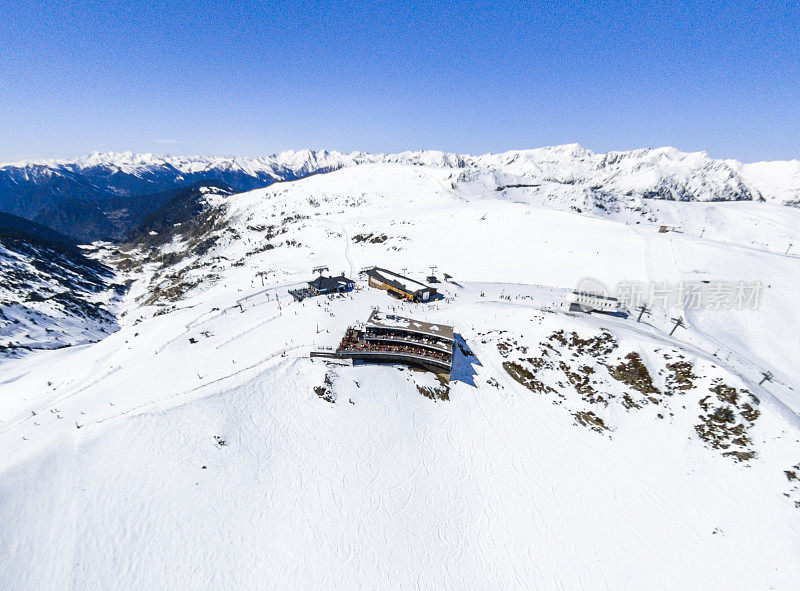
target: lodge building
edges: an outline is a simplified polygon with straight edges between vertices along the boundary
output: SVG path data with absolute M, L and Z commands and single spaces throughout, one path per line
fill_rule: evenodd
M 293 296 L 298 302 L 304 299 L 321 295 L 351 292 L 355 287 L 355 281 L 349 279 L 342 274 L 338 276 L 325 276 L 321 275 L 307 283 L 308 287 L 303 289 L 289 290 L 289 294 Z
M 431 287 L 420 282 L 401 275 L 386 269 L 378 267 L 374 267 L 366 271 L 368 278 L 369 285 L 374 288 L 381 289 L 400 299 L 415 302 L 427 302 L 435 298 L 437 294 L 436 288 Z
M 408 365 L 416 365 L 435 372 L 449 374 L 452 368 L 454 345 L 454 336 L 453 327 L 441 324 L 434 324 L 379 312 L 374 310 L 362 328 L 352 327 L 348 329 L 336 352 L 337 356 L 368 362 L 400 363 Z

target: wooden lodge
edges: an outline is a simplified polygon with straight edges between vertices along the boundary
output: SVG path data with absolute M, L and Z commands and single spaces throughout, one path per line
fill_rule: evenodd
M 378 267 L 374 267 L 367 270 L 368 281 L 370 286 L 379 289 L 385 290 L 396 297 L 407 301 L 418 302 L 427 302 L 435 298 L 437 294 L 437 289 L 424 284 L 420 282 L 398 274 L 389 270 Z

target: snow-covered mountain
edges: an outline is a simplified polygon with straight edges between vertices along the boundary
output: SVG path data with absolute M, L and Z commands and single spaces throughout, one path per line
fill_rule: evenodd
M 91 256 L 87 249 L 80 249 L 67 238 L 53 231 L 18 217 L 0 213 L 0 336 L 0 357 L 14 357 L 30 350 L 55 348 L 96 341 L 117 330 L 118 326 L 112 309 L 113 303 L 124 291 L 124 287 L 114 282 L 114 271 Z
M 498 176 L 500 185 L 527 185 L 548 200 L 555 192 L 569 199 L 571 207 L 592 209 L 598 199 L 604 207 L 636 199 L 662 199 L 688 201 L 761 200 L 791 205 L 800 201 L 800 161 L 748 164 L 710 158 L 704 153 L 684 153 L 672 148 L 649 149 L 596 154 L 577 144 L 476 156 L 427 151 L 380 154 L 301 150 L 254 158 L 238 157 L 170 156 L 129 153 L 94 153 L 82 159 L 17 162 L 0 166 L 0 209 L 43 224 L 80 239 L 119 238 L 163 204 L 163 194 L 201 181 L 218 180 L 241 192 L 267 186 L 276 181 L 297 179 L 316 173 L 369 163 L 398 163 L 459 169 L 467 175 L 486 174 Z
M 131 286 L 113 309 L 120 329 L 98 342 L 1 360 L 0 383 L 0 586 L 7 588 L 357 588 L 795 588 L 800 568 L 800 369 L 796 363 L 800 309 L 795 306 L 800 260 L 786 247 L 798 241 L 800 208 L 785 207 L 746 180 L 741 167 L 665 150 L 616 157 L 566 147 L 475 157 L 423 152 L 385 156 L 357 155 L 334 171 L 232 195 L 227 184 L 197 185 L 147 220 L 129 240 L 92 253 Z M 363 321 L 373 308 L 454 326 L 459 339 L 450 383 L 399 366 L 345 365 L 310 358 L 310 350 L 337 345 L 347 327 Z M 570 312 L 565 294 L 588 279 L 610 287 L 627 282 L 664 286 L 748 283 L 763 286 L 755 307 L 669 306 L 654 301 L 642 321 Z M 438 285 L 446 299 L 426 304 L 402 303 L 360 281 L 354 293 L 295 302 L 286 291 L 310 278 L 317 264 L 356 278 L 366 265 L 383 265 L 422 280 L 432 272 L 455 280 Z M 339 155 L 317 160 L 331 167 Z M 670 335 L 678 315 L 684 324 Z
M 761 162 L 747 164 L 731 163 L 740 170 L 741 176 L 748 182 L 757 187 L 766 198 L 778 203 L 796 206 L 800 205 L 800 160 L 792 160 L 791 161 Z
M 335 153 L 303 151 L 262 158 L 219 158 L 156 156 L 151 154 L 94 154 L 76 160 L 22 162 L 0 166 L 0 210 L 33 220 L 84 242 L 107 238 L 122 239 L 146 217 L 174 198 L 176 192 L 203 182 L 219 181 L 241 191 L 267 186 L 277 180 L 290 180 L 318 172 L 339 168 L 349 162 L 345 156 Z

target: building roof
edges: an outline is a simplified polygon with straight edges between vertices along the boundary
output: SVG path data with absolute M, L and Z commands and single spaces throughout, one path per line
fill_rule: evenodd
M 322 292 L 331 291 L 335 291 L 346 287 L 354 282 L 342 275 L 333 277 L 320 276 L 313 280 L 308 282 L 310 286 L 311 286 Z
M 453 327 L 442 324 L 434 324 L 390 314 L 385 314 L 374 309 L 366 323 L 367 327 L 385 328 L 402 330 L 436 337 L 452 341 L 454 337 Z
M 616 298 L 586 291 L 575 290 L 567 294 L 566 299 L 569 303 L 585 307 L 589 307 L 600 310 L 607 309 L 620 309 L 624 307 L 622 302 Z
M 580 299 L 602 301 L 614 303 L 619 302 L 618 298 L 613 297 L 593 292 L 574 290 L 566 297 L 570 301 L 576 301 Z
M 432 290 L 434 289 L 420 282 L 403 276 L 383 268 L 375 267 L 367 271 L 368 276 L 372 277 L 388 285 L 409 293 L 415 293 L 422 290 Z

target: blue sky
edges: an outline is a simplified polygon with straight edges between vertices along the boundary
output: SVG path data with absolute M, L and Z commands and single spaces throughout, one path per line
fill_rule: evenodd
M 256 155 L 303 148 L 378 151 L 429 149 L 476 153 L 576 142 L 596 151 L 668 145 L 746 161 L 800 158 L 800 2 L 497 2 L 471 1 L 261 2 L 34 2 L 0 0 L 0 162 L 32 157 L 71 157 L 97 150 Z

